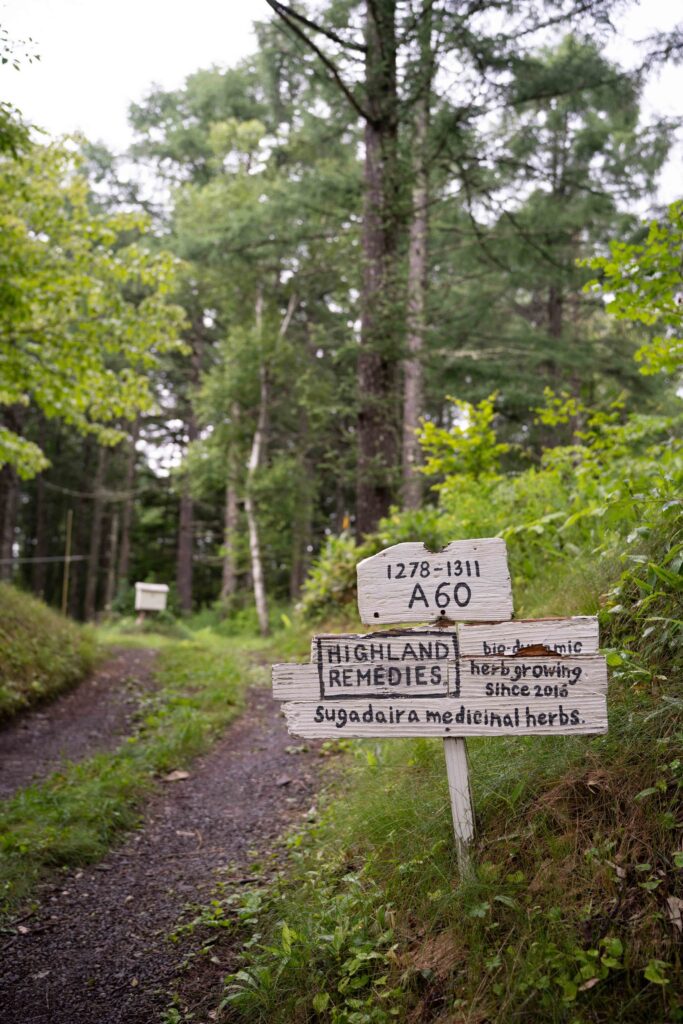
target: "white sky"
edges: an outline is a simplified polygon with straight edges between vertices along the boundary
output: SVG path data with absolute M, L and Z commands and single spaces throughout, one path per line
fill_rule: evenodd
M 0 19 L 14 39 L 32 38 L 41 59 L 16 71 L 9 65 L 0 68 L 0 97 L 15 104 L 29 120 L 55 135 L 80 130 L 93 141 L 102 140 L 115 152 L 125 149 L 133 139 L 126 123 L 129 102 L 140 100 L 153 82 L 170 89 L 179 86 L 188 74 L 204 66 L 233 64 L 256 48 L 251 22 L 268 17 L 271 11 L 264 0 L 115 0 L 0 0 Z M 627 65 L 635 60 L 638 52 L 626 42 L 669 28 L 683 16 L 681 0 L 644 0 L 640 6 L 634 4 L 618 25 L 623 38 L 609 45 L 609 55 Z M 645 112 L 683 116 L 683 67 L 666 67 L 648 87 L 645 98 Z M 679 144 L 668 164 L 662 180 L 661 198 L 670 200 L 683 194 L 681 175 L 682 150 Z

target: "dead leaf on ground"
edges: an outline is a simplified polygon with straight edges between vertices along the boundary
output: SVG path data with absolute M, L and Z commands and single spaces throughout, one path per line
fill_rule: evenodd
M 669 896 L 666 901 L 667 905 L 669 919 L 674 928 L 680 932 L 683 931 L 683 918 L 682 914 L 683 906 L 683 899 L 675 896 Z
M 281 775 L 276 781 L 276 786 L 280 787 L 288 785 L 292 782 L 292 778 L 286 775 Z
M 186 779 L 190 777 L 190 773 L 186 771 L 180 770 L 175 770 L 162 777 L 162 781 L 167 782 L 172 782 L 181 781 Z
M 428 937 L 421 945 L 411 952 L 410 957 L 413 968 L 418 971 L 427 970 L 433 971 L 437 978 L 444 979 L 450 974 L 456 965 L 463 957 L 462 950 L 457 945 L 453 933 L 449 931 L 444 931 L 438 935 Z

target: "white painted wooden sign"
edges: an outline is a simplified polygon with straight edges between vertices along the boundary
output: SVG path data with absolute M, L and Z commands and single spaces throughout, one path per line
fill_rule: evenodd
M 361 621 L 367 624 L 440 621 L 497 621 L 511 618 L 513 611 L 511 587 L 505 541 L 499 538 L 454 541 L 438 553 L 430 552 L 422 543 L 403 543 L 395 545 L 360 562 L 357 567 L 358 603 Z
M 290 733 L 306 738 L 432 736 L 443 737 L 459 860 L 463 869 L 467 866 L 466 846 L 474 833 L 464 736 L 558 735 L 607 732 L 607 673 L 605 660 L 598 654 L 598 622 L 592 616 L 512 621 L 512 599 L 505 544 L 497 538 L 452 542 L 439 553 L 431 553 L 421 544 L 405 543 L 394 546 L 358 564 L 358 604 L 363 623 L 396 623 L 432 621 L 432 625 L 356 634 L 314 636 L 309 664 L 273 665 L 273 697 L 280 700 Z
M 606 704 L 607 673 L 604 659 L 597 655 L 597 619 L 591 617 L 533 620 L 443 629 L 421 629 L 314 637 L 310 665 L 273 665 L 273 696 L 283 702 L 290 732 L 306 738 L 345 736 L 361 737 L 477 735 L 537 735 L 606 732 Z
M 464 655 L 487 657 L 494 655 L 517 655 L 531 649 L 545 649 L 546 653 L 574 656 L 598 655 L 598 619 L 593 616 L 578 616 L 570 618 L 513 621 L 492 625 L 462 625 L 459 630 L 460 651 Z

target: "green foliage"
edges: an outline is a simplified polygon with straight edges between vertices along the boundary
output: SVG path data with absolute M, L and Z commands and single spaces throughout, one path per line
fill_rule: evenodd
M 30 597 L 7 584 L 0 584 L 0 719 L 5 719 L 38 702 L 49 698 L 80 681 L 93 666 L 95 659 L 95 641 L 91 632 L 54 612 L 37 599 Z
M 360 546 L 350 534 L 343 533 L 337 537 L 333 536 L 329 537 L 323 549 L 314 562 L 304 584 L 300 606 L 304 617 L 312 621 L 337 614 L 346 606 L 355 601 L 356 589 L 356 566 L 358 561 L 375 553 L 379 546 L 377 538 L 370 538 Z
M 544 450 L 538 463 L 520 472 L 494 471 L 501 449 L 490 420 L 493 411 L 487 399 L 483 405 L 484 426 L 468 437 L 467 430 L 431 431 L 427 440 L 430 471 L 439 474 L 435 488 L 439 495 L 438 507 L 405 513 L 396 512 L 381 522 L 379 532 L 365 541 L 364 554 L 403 540 L 421 540 L 434 549 L 461 537 L 502 536 L 507 542 L 515 592 L 525 603 L 517 614 L 563 614 L 563 606 L 546 607 L 538 590 L 550 564 L 576 582 L 575 593 L 581 593 L 583 569 L 594 581 L 611 574 L 625 550 L 641 558 L 639 546 L 645 543 L 647 523 L 654 523 L 663 508 L 670 522 L 680 508 L 679 496 L 683 488 L 683 446 L 680 439 L 681 419 L 639 414 L 626 415 L 619 399 L 604 409 L 589 409 L 576 397 L 546 390 L 546 406 L 536 411 L 540 422 L 554 428 L 572 425 L 573 442 Z M 328 614 L 355 599 L 353 568 L 353 542 L 331 539 L 324 555 L 314 564 L 302 604 L 305 614 Z M 461 446 L 473 445 L 472 466 L 489 468 L 479 476 L 462 471 Z M 593 597 L 583 610 L 595 613 L 598 604 Z
M 160 687 L 142 703 L 134 732 L 117 751 L 97 755 L 79 763 L 69 763 L 43 782 L 23 789 L 0 806 L 0 908 L 7 911 L 16 906 L 48 868 L 88 863 L 101 858 L 120 833 L 137 823 L 143 799 L 148 795 L 155 776 L 186 765 L 212 741 L 241 708 L 244 688 L 253 673 L 233 647 L 228 651 L 220 641 L 204 636 L 198 641 L 162 642 L 158 672 Z M 150 647 L 150 637 L 139 640 Z
M 674 373 L 683 365 L 683 294 L 681 288 L 681 248 L 683 244 L 683 201 L 678 201 L 668 206 L 666 218 L 650 222 L 644 242 L 635 244 L 617 240 L 611 241 L 609 255 L 585 259 L 582 265 L 600 273 L 600 277 L 587 283 L 584 289 L 607 297 L 607 310 L 618 318 L 654 327 L 657 333 L 641 347 L 636 356 L 643 363 L 642 372 L 651 374 L 663 371 Z
M 336 1024 L 388 1024 L 396 1018 L 401 1002 L 401 991 L 387 983 L 395 957 L 394 915 L 384 904 L 380 888 L 364 873 L 348 872 L 340 878 L 338 865 L 308 862 L 300 880 L 303 887 L 301 903 L 289 904 L 290 919 L 278 920 L 267 947 L 267 959 L 255 956 L 252 964 L 226 977 L 226 995 L 221 1008 L 252 1022 L 283 1020 L 313 1012 Z M 233 928 L 253 930 L 272 927 L 273 919 L 282 913 L 281 899 L 288 887 L 275 887 L 261 894 L 257 904 L 251 892 L 219 906 Z M 313 915 L 305 912 L 306 903 L 315 908 Z M 287 987 L 283 1005 L 282 980 Z
M 112 444 L 123 438 L 116 426 L 121 419 L 133 419 L 138 411 L 151 408 L 150 371 L 157 365 L 159 354 L 179 349 L 178 333 L 183 321 L 182 311 L 168 302 L 176 271 L 176 261 L 167 253 L 150 251 L 139 239 L 149 228 L 148 218 L 136 213 L 105 214 L 93 211 L 89 202 L 88 185 L 70 148 L 56 144 L 30 147 L 22 156 L 0 163 L 0 195 L 3 201 L 0 224 L 4 240 L 0 262 L 0 357 L 3 367 L 0 404 L 21 409 L 32 403 L 49 419 L 58 419 L 81 432 L 95 434 L 101 443 Z M 0 425 L 0 466 L 8 463 L 27 479 L 46 467 L 47 461 L 39 446 L 7 423 Z
M 610 693 L 610 735 L 602 737 L 506 738 L 470 740 L 468 746 L 478 828 L 470 877 L 458 877 L 441 743 L 427 740 L 352 743 L 352 757 L 344 766 L 334 760 L 335 797 L 315 822 L 289 837 L 290 860 L 286 874 L 270 885 L 219 895 L 194 922 L 198 938 L 211 942 L 213 955 L 221 957 L 219 928 L 232 950 L 238 941 L 243 951 L 238 968 L 227 978 L 222 1020 L 277 1023 L 318 1016 L 325 1021 L 429 1020 L 428 1007 L 438 1005 L 466 1018 L 532 1024 L 539 1020 L 640 1023 L 645 1018 L 679 1020 L 676 1000 L 668 995 L 680 981 L 676 930 L 667 915 L 667 897 L 681 891 L 680 856 L 676 814 L 683 785 L 680 709 L 616 683 Z
M 448 431 L 427 420 L 423 420 L 419 441 L 425 455 L 425 462 L 421 469 L 426 475 L 450 478 L 469 477 L 474 482 L 498 472 L 501 457 L 510 450 L 510 444 L 497 441 L 494 424 L 497 392 L 493 393 L 476 405 L 448 396 L 448 401 L 454 406 L 450 416 L 452 425 Z

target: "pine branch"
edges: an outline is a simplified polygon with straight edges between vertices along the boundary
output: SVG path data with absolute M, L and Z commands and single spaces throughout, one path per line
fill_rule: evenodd
M 280 13 L 282 17 L 290 17 L 296 20 L 314 32 L 323 35 L 331 41 L 336 43 L 344 49 L 351 49 L 364 54 L 367 52 L 367 48 L 364 44 L 355 42 L 350 40 L 346 40 L 330 29 L 313 21 L 291 7 L 287 7 L 278 0 L 274 0 L 274 4 L 267 0 L 272 8 Z
M 364 120 L 369 122 L 373 120 L 357 99 L 351 89 L 347 86 L 335 64 L 313 40 L 304 32 L 293 18 L 293 11 L 277 0 L 265 0 L 275 13 L 300 40 L 313 51 L 327 70 L 345 97 L 359 116 Z

